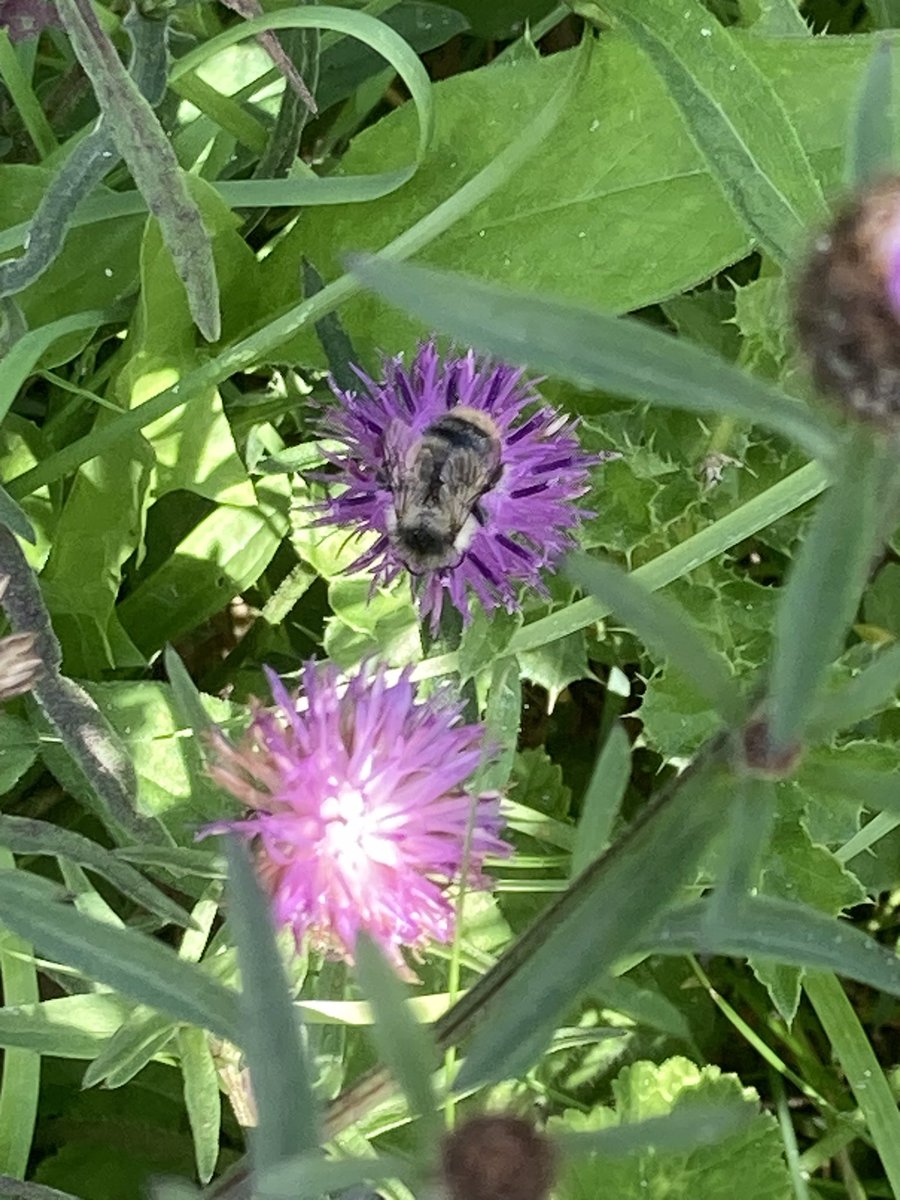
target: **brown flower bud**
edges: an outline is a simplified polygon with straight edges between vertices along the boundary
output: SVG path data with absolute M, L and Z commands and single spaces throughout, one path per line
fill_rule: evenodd
M 442 1149 L 443 1176 L 450 1200 L 544 1200 L 553 1182 L 556 1155 L 551 1142 L 525 1119 L 503 1114 L 484 1114 L 465 1121 L 445 1138 Z
M 883 180 L 850 200 L 839 212 L 831 227 L 816 240 L 796 288 L 795 321 L 801 344 L 811 360 L 813 377 L 819 389 L 838 400 L 847 413 L 890 429 L 900 424 L 900 177 Z

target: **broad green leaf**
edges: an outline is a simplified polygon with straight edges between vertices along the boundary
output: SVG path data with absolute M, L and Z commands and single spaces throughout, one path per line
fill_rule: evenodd
M 195 343 L 195 332 L 184 289 L 165 250 L 158 225 L 152 221 L 146 229 L 141 248 L 141 296 L 127 344 L 131 351 L 116 382 L 115 391 L 123 409 L 133 409 L 179 381 L 204 359 Z M 222 504 L 251 506 L 256 498 L 239 455 L 216 388 L 212 388 L 143 430 L 154 452 L 154 496 L 184 488 Z M 255 257 L 238 233 L 236 218 L 205 183 L 193 178 L 190 189 L 202 215 L 210 239 L 221 296 L 223 337 L 234 337 L 253 323 L 259 306 L 258 269 Z
M 641 47 L 663 78 L 714 178 L 754 238 L 781 263 L 789 261 L 805 241 L 807 227 L 827 215 L 822 192 L 797 133 L 772 86 L 745 51 L 739 39 L 717 21 L 700 0 L 603 0 L 605 6 Z
M 362 991 L 371 1006 L 375 1020 L 372 1029 L 372 1037 L 381 1058 L 403 1091 L 412 1112 L 421 1121 L 419 1145 L 423 1156 L 433 1152 L 441 1133 L 441 1122 L 436 1095 L 432 1086 L 432 1076 L 439 1066 L 436 1048 L 428 1032 L 415 1019 L 409 1009 L 407 991 L 378 946 L 367 934 L 361 933 L 355 948 L 356 974 Z
M 168 945 L 134 931 L 117 929 L 91 919 L 60 902 L 60 889 L 37 877 L 19 872 L 0 871 L 0 921 L 33 943 L 37 953 L 74 968 L 88 978 L 105 984 L 176 1019 L 209 1029 L 237 1045 L 241 1041 L 237 1018 L 237 997 L 195 965 L 182 961 Z
M 755 956 L 790 965 L 834 972 L 896 996 L 900 994 L 900 960 L 875 941 L 847 922 L 836 920 L 799 904 L 757 895 L 716 923 L 709 923 L 705 904 L 701 902 L 676 909 L 663 918 L 652 930 L 639 939 L 638 948 L 651 953 L 674 954 L 690 953 L 726 955 L 744 957 Z
M 33 1050 L 40 1054 L 53 1057 L 92 1060 L 121 1026 L 133 1006 L 114 992 L 96 992 L 60 997 L 53 999 L 0 1007 L 0 1045 Z
M 759 893 L 808 905 L 814 910 L 833 916 L 864 900 L 865 892 L 857 879 L 826 847 L 813 843 L 801 812 L 783 796 L 767 853 L 759 879 Z M 757 955 L 750 961 L 755 974 L 767 987 L 774 1003 L 789 1025 L 795 1016 L 800 997 L 801 973 L 792 966 L 769 961 L 765 955 Z M 727 923 L 727 909 L 723 909 Z
M 82 1088 L 90 1088 L 101 1082 L 108 1088 L 120 1087 L 127 1083 L 173 1040 L 176 1030 L 175 1024 L 166 1016 L 148 1009 L 143 1005 L 138 1005 L 109 1040 L 101 1052 L 88 1067 L 82 1080 Z
M 142 876 L 138 871 L 119 859 L 111 852 L 77 832 L 40 820 L 0 813 L 0 845 L 15 853 L 64 857 L 101 875 L 125 895 L 162 919 L 187 928 L 192 920 L 184 909 Z
M 176 1035 L 184 1084 L 185 1105 L 194 1141 L 198 1177 L 204 1185 L 212 1178 L 218 1157 L 221 1120 L 221 1100 L 216 1067 L 206 1032 L 198 1028 L 182 1027 Z
M 226 802 L 221 791 L 205 774 L 200 748 L 181 717 L 171 687 L 160 682 L 121 682 L 91 685 L 91 693 L 115 731 L 120 735 L 137 777 L 137 803 L 140 811 L 160 817 L 179 841 L 191 838 L 202 824 L 223 817 Z M 194 864 L 211 866 L 212 859 L 208 850 L 174 846 L 163 851 L 158 833 L 155 841 L 142 838 L 136 858 L 128 849 L 129 861 L 170 864 L 177 869 L 181 863 L 189 872 Z M 228 725 L 229 719 L 244 712 L 215 697 L 204 697 L 204 704 L 213 719 Z
M 117 597 L 121 586 L 123 564 L 141 548 L 145 507 L 151 482 L 152 452 L 143 437 L 136 434 L 119 452 L 103 455 L 86 464 L 77 474 L 55 526 L 51 552 L 41 576 L 44 596 L 63 649 L 66 673 L 82 678 L 98 677 L 109 668 L 119 665 L 110 635 Z M 116 419 L 106 409 L 97 414 L 96 427 L 101 429 Z M 133 648 L 122 665 L 134 667 L 143 664 L 140 654 Z
M 257 881 L 245 846 L 232 837 L 227 843 L 231 900 L 229 918 L 241 970 L 241 1040 L 250 1072 L 258 1124 L 250 1146 L 256 1175 L 297 1154 L 319 1149 L 319 1115 L 306 1055 L 301 1043 L 301 1026 L 291 1000 L 286 977 L 278 952 L 269 904 Z
M 133 291 L 137 270 L 142 220 L 131 214 L 104 220 L 102 227 L 71 227 L 59 255 L 41 278 L 16 297 L 28 322 L 28 331 L 7 356 L 13 375 L 0 383 L 0 398 L 4 403 L 13 396 L 36 364 L 48 367 L 67 361 L 78 354 L 96 328 L 112 317 L 115 304 Z M 6 249 L 22 244 L 31 218 L 54 175 L 47 167 L 16 163 L 0 164 L 0 220 L 5 228 L 12 226 L 21 232 Z
M 582 990 L 618 962 L 686 882 L 692 882 L 700 858 L 724 819 L 716 789 L 709 786 L 708 771 L 700 767 L 694 779 L 683 781 L 674 793 L 660 798 L 603 856 L 586 869 L 468 994 L 463 1005 L 487 1007 L 455 1085 L 461 1091 L 479 1082 L 513 1076 L 531 1065 L 541 1037 L 547 1040 Z
M 151 653 L 180 638 L 223 609 L 235 596 L 256 583 L 278 549 L 287 530 L 287 486 L 284 480 L 269 479 L 257 486 L 258 504 L 252 508 L 220 505 L 205 517 L 179 542 L 172 554 L 144 579 L 117 605 L 116 614 L 126 632 L 143 653 Z
M 594 52 L 589 74 L 550 143 L 515 177 L 427 249 L 423 262 L 620 313 L 670 298 L 745 256 L 752 243 L 686 130 L 683 119 L 648 59 L 621 33 L 605 32 Z M 296 295 L 297 261 L 306 253 L 326 279 L 334 278 L 344 253 L 380 249 L 408 225 L 413 200 L 415 217 L 432 209 L 502 150 L 547 98 L 567 67 L 562 53 L 535 62 L 468 72 L 434 86 L 437 120 L 435 150 L 414 181 L 415 197 L 404 192 L 367 206 L 365 229 L 350 207 L 309 212 L 262 265 L 273 310 Z M 869 52 L 868 39 L 757 38 L 748 34 L 739 43 L 775 93 L 828 190 L 838 184 L 846 125 L 846 96 L 860 76 Z M 343 320 L 365 362 L 380 348 L 409 348 L 429 327 L 403 318 L 372 296 L 344 305 Z M 380 170 L 384 163 L 402 161 L 414 132 L 413 113 L 402 108 L 358 136 L 343 161 L 347 171 Z M 294 357 L 319 362 L 322 356 L 310 337 L 290 343 Z
M 522 676 L 546 690 L 548 711 L 552 713 L 560 696 L 570 684 L 579 680 L 594 678 L 588 660 L 586 639 L 583 631 L 578 631 L 546 646 L 526 651 L 521 651 L 517 656 Z
M 753 34 L 775 37 L 800 36 L 808 37 L 811 31 L 800 11 L 797 0 L 750 0 L 750 4 L 755 8 L 757 15 L 752 27 Z
M 9 793 L 18 781 L 36 760 L 38 752 L 38 739 L 26 721 L 0 710 L 0 796 Z
M 627 734 L 618 721 L 611 729 L 597 759 L 596 765 L 584 798 L 572 856 L 571 877 L 576 878 L 608 845 L 631 772 L 631 749 Z
M 558 1189 L 561 1200 L 588 1200 L 600 1193 L 621 1196 L 641 1195 L 649 1200 L 725 1200 L 734 1195 L 735 1179 L 740 1179 L 740 1194 L 748 1200 L 789 1200 L 791 1189 L 776 1122 L 770 1114 L 760 1112 L 755 1091 L 743 1087 L 736 1076 L 721 1074 L 717 1066 L 698 1067 L 685 1058 L 671 1058 L 660 1064 L 641 1061 L 623 1069 L 613 1083 L 614 1108 L 596 1107 L 589 1113 L 568 1111 L 563 1118 L 552 1118 L 549 1128 L 575 1147 L 580 1139 L 598 1138 L 597 1155 L 583 1160 L 568 1156 Z M 658 1144 L 634 1145 L 634 1154 L 603 1153 L 601 1139 L 637 1143 L 644 1126 L 648 1135 L 655 1125 L 662 1130 L 667 1113 L 673 1127 L 672 1143 L 667 1144 L 664 1133 Z M 715 1113 L 706 1138 L 701 1136 L 709 1111 Z M 689 1145 L 692 1118 L 697 1142 Z M 679 1146 L 678 1132 L 687 1137 Z
M 353 263 L 354 274 L 383 297 L 417 315 L 425 323 L 502 360 L 518 363 L 580 385 L 688 411 L 730 415 L 750 423 L 759 423 L 797 442 L 811 457 L 830 458 L 834 450 L 834 437 L 822 418 L 798 402 L 681 339 L 674 338 L 642 322 L 618 317 L 521 292 L 512 292 L 452 273 L 438 272 L 380 258 L 358 258 Z
M 857 1014 L 840 983 L 833 974 L 813 973 L 806 980 L 805 989 L 829 1040 L 865 1120 L 894 1196 L 900 1196 L 900 1113 L 895 1096 Z
M 118 149 L 130 169 L 136 185 L 160 223 L 165 243 L 187 292 L 191 313 L 200 331 L 210 342 L 219 339 L 220 327 L 218 287 L 209 241 L 199 212 L 191 198 L 173 150 L 152 109 L 130 77 L 91 9 L 75 0 L 60 0 L 58 10 L 75 52 L 92 85 L 100 108 Z
M 785 585 L 775 617 L 775 638 L 769 692 L 769 738 L 774 749 L 789 747 L 802 735 L 813 708 L 826 668 L 840 652 L 859 601 L 880 537 L 879 495 L 884 459 L 868 429 L 853 430 L 839 456 L 834 482 L 817 509 Z
M 726 723 L 737 723 L 744 708 L 744 702 L 730 672 L 684 612 L 668 597 L 657 596 L 637 583 L 632 576 L 613 564 L 573 553 L 563 563 L 564 573 L 606 605 L 657 652 L 670 659 L 692 682 Z
M 850 188 L 861 188 L 891 172 L 894 161 L 894 129 L 892 95 L 892 43 L 887 38 L 874 47 L 862 79 L 848 135 L 846 173 L 846 182 Z
M 18 1178 L 24 1178 L 30 1157 L 37 1118 L 41 1073 L 41 1055 L 28 1048 L 8 1048 L 4 1051 L 0 1084 L 0 1173 Z M 13 932 L 0 926 L 0 977 L 5 1005 L 12 1007 L 36 1002 L 38 998 L 38 979 L 31 946 Z M 3 847 L 0 851 L 0 866 L 11 875 L 16 875 L 13 854 Z

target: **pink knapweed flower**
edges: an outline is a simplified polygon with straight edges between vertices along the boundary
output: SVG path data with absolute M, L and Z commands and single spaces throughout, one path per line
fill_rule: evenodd
M 474 352 L 442 360 L 433 341 L 421 345 L 408 368 L 400 358 L 385 358 L 380 383 L 355 368 L 362 390 L 345 391 L 333 386 L 338 402 L 328 410 L 327 433 L 343 443 L 343 449 L 330 459 L 339 472 L 330 478 L 345 487 L 323 506 L 327 514 L 321 521 L 375 534 L 374 543 L 351 565 L 350 570 L 371 569 L 376 583 L 387 584 L 408 569 L 422 613 L 436 631 L 445 597 L 469 621 L 471 592 L 486 610 L 518 608 L 518 585 L 524 584 L 546 594 L 540 574 L 574 546 L 574 530 L 585 515 L 574 503 L 589 487 L 588 467 L 613 455 L 589 455 L 581 450 L 572 422 L 545 403 L 520 369 L 476 358 Z
M 272 711 L 256 706 L 250 728 L 237 746 L 218 733 L 213 738 L 212 778 L 252 810 L 244 819 L 218 822 L 200 834 L 235 831 L 255 843 L 258 869 L 271 894 L 277 924 L 291 926 L 298 944 L 308 933 L 315 947 L 351 962 L 358 934 L 365 929 L 397 965 L 402 965 L 401 947 L 419 949 L 431 939 L 446 943 L 454 934 L 454 907 L 447 886 L 463 875 L 467 889 L 490 886 L 481 873 L 486 855 L 506 855 L 510 849 L 500 838 L 499 797 L 495 794 L 471 795 L 464 786 L 484 756 L 484 731 L 481 725 L 461 723 L 461 703 L 443 692 L 419 701 L 408 671 L 390 683 L 384 666 L 365 667 L 342 687 L 336 667 L 307 663 L 302 671 L 304 710 L 272 671 L 266 671 L 276 705 Z

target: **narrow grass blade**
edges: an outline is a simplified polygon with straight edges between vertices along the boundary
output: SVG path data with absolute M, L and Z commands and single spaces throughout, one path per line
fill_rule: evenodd
M 372 1036 L 381 1058 L 396 1080 L 408 1101 L 411 1112 L 421 1120 L 423 1157 L 433 1152 L 441 1133 L 442 1126 L 436 1097 L 432 1085 L 432 1077 L 439 1067 L 436 1048 L 426 1030 L 415 1020 L 409 1007 L 407 991 L 373 940 L 362 932 L 356 944 L 356 973 L 363 993 L 371 1006 L 374 1018 Z
M 875 46 L 865 71 L 852 115 L 846 151 L 845 179 L 852 189 L 861 188 L 891 171 L 894 159 L 894 130 L 892 96 L 892 43 L 886 38 Z
M 60 900 L 61 891 L 47 881 L 20 871 L 4 871 L 0 871 L 0 922 L 33 944 L 38 954 L 73 968 L 89 979 L 103 983 L 178 1020 L 209 1029 L 225 1039 L 240 1045 L 237 996 L 210 978 L 201 968 L 182 960 L 164 943 L 134 931 L 115 928 L 84 916 Z
M 89 0 L 58 0 L 57 8 L 78 59 L 91 82 L 101 110 L 115 142 L 149 208 L 158 219 L 163 238 L 186 290 L 191 314 L 204 337 L 213 342 L 220 336 L 219 295 L 211 244 L 198 209 L 190 195 L 174 151 L 149 104 L 127 72 L 109 38 L 102 29 Z
M 377 199 L 394 191 L 412 178 L 425 156 L 432 141 L 434 126 L 434 108 L 430 80 L 420 60 L 408 43 L 386 24 L 363 12 L 353 12 L 333 6 L 316 5 L 303 8 L 297 6 L 247 20 L 202 43 L 179 59 L 173 66 L 170 79 L 174 84 L 221 51 L 248 37 L 258 36 L 274 29 L 328 29 L 356 38 L 380 54 L 398 73 L 409 90 L 419 118 L 419 140 L 414 160 L 409 166 L 364 177 L 318 178 L 301 181 L 310 199 L 299 203 L 338 203 Z M 242 190 L 241 204 L 263 207 L 266 203 L 261 188 L 254 189 L 252 184 L 269 185 L 271 180 L 250 181 L 251 187 Z
M 468 995 L 455 1016 L 482 1007 L 484 1015 L 454 1087 L 459 1093 L 486 1081 L 516 1076 L 531 1066 L 541 1038 L 546 1042 L 586 985 L 612 970 L 684 884 L 694 879 L 697 864 L 725 818 L 717 789 L 709 786 L 712 767 L 703 761 L 670 793 L 664 793 L 648 813 L 591 866 L 554 903 Z
M 636 948 L 649 953 L 676 954 L 693 953 L 765 958 L 792 966 L 828 970 L 900 997 L 900 959 L 848 923 L 831 918 L 804 906 L 772 898 L 757 896 L 749 899 L 739 908 L 711 923 L 703 901 L 670 912 L 648 933 L 640 938 Z
M 740 905 L 756 884 L 759 867 L 772 832 L 776 810 L 776 794 L 774 781 L 755 777 L 745 777 L 735 781 L 730 796 L 731 815 L 728 828 L 722 840 L 721 859 L 715 891 L 709 902 L 709 920 L 714 923 L 723 915 L 727 923 L 729 913 Z
M 221 1099 L 216 1068 L 206 1031 L 196 1028 L 182 1027 L 177 1034 L 185 1104 L 194 1144 L 197 1174 L 203 1184 L 209 1183 L 218 1161 L 221 1119 Z
M 34 370 L 44 352 L 58 339 L 68 334 L 98 327 L 110 319 L 111 314 L 97 309 L 74 314 L 26 332 L 2 358 L 2 370 L 0 374 L 0 419 L 5 417 L 27 378 Z
M 900 1200 L 900 1111 L 895 1097 L 861 1023 L 842 986 L 832 974 L 812 973 L 804 981 L 804 986 L 867 1125 L 894 1197 Z
M 822 192 L 799 138 L 774 89 L 745 52 L 739 40 L 715 19 L 701 0 L 604 0 L 604 5 L 650 58 L 684 117 L 692 137 L 733 208 L 762 247 L 781 263 L 787 262 L 806 240 L 808 226 L 828 215 Z
M 750 424 L 760 424 L 796 442 L 810 457 L 830 459 L 835 437 L 822 418 L 798 401 L 685 340 L 676 338 L 635 319 L 615 317 L 555 300 L 519 293 L 458 275 L 369 256 L 353 258 L 351 271 L 368 287 L 429 325 L 501 360 L 519 364 L 577 384 L 685 411 L 731 415 Z
M 229 923 L 236 945 L 241 974 L 241 1039 L 250 1073 L 258 1120 L 251 1147 L 255 1173 L 260 1174 L 291 1156 L 318 1149 L 320 1122 L 318 1106 L 313 1093 L 310 1069 L 300 1042 L 300 1022 L 293 1005 L 277 947 L 269 907 L 257 881 L 245 846 L 231 837 L 227 841 L 230 889 Z
M 62 856 L 102 876 L 124 894 L 166 922 L 171 922 L 186 928 L 192 924 L 189 914 L 127 863 L 118 858 L 114 853 L 76 832 L 36 819 L 0 814 L 0 844 L 15 853 L 24 854 Z
M 847 730 L 888 706 L 900 690 L 900 642 L 881 651 L 875 661 L 837 691 L 822 698 L 817 705 L 810 722 L 810 736 L 815 740 L 822 740 L 841 729 Z
M 28 1164 L 35 1129 L 40 1090 L 41 1055 L 30 1049 L 19 1048 L 4 1050 L 0 1088 L 0 1173 L 17 1178 L 24 1178 Z M 5 1006 L 13 1007 L 36 1002 L 39 998 L 37 975 L 31 947 L 13 932 L 0 926 L 0 978 Z M 0 849 L 0 868 L 16 875 L 13 856 L 7 849 Z
M 111 992 L 99 992 L 72 995 L 39 1002 L 35 1001 L 0 1007 L 0 1046 L 21 1047 L 52 1057 L 91 1060 L 100 1052 L 128 1016 L 132 1006 L 130 1002 Z
M 11 101 L 13 108 L 35 146 L 40 159 L 46 158 L 58 148 L 58 142 L 30 82 L 24 72 L 10 40 L 7 28 L 0 30 L 0 76 Z
M 840 652 L 857 608 L 879 540 L 879 487 L 881 476 L 875 442 L 867 429 L 852 430 L 841 452 L 834 481 L 814 515 L 784 587 L 776 613 L 769 697 L 769 734 L 774 750 L 789 748 L 801 737 L 818 697 L 818 690 L 826 669 Z
M 81 1198 L 57 1189 L 38 1184 L 27 1182 L 21 1182 L 4 1175 L 0 1177 L 0 1197 L 10 1200 L 81 1200 Z
M 740 720 L 744 707 L 741 692 L 721 658 L 716 655 L 685 612 L 670 598 L 656 595 L 644 587 L 625 571 L 613 564 L 582 554 L 572 554 L 565 559 L 562 568 L 564 574 L 604 603 L 638 635 L 652 650 L 665 656 L 688 678 L 727 724 L 733 724 Z
M 576 878 L 608 845 L 614 823 L 622 802 L 631 772 L 631 749 L 628 737 L 623 727 L 617 722 L 611 729 L 596 762 L 584 799 L 572 853 L 571 878 Z
M 687 1152 L 697 1147 L 715 1143 L 745 1127 L 755 1116 L 754 1105 L 747 1103 L 723 1105 L 692 1105 L 686 1109 L 662 1116 L 590 1132 L 557 1134 L 554 1140 L 564 1156 L 572 1159 L 591 1154 L 597 1154 L 605 1158 L 622 1157 L 651 1150 L 663 1153 Z

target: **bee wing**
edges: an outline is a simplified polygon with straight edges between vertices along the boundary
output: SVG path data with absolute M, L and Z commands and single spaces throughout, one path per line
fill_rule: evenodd
M 448 496 L 452 496 L 463 507 L 470 511 L 480 497 L 496 483 L 500 464 L 499 447 L 491 445 L 489 452 L 479 454 L 469 450 L 461 450 L 449 458 L 442 473 L 442 479 Z

